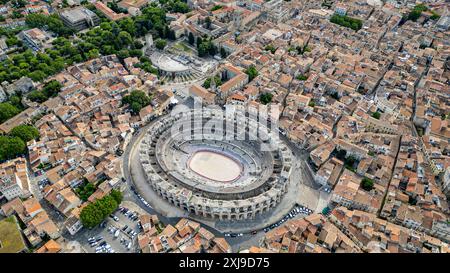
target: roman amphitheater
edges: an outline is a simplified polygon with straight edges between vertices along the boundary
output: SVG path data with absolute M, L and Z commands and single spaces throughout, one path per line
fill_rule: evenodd
M 189 110 L 161 118 L 149 127 L 138 147 L 140 164 L 145 175 L 147 185 L 164 200 L 196 217 L 213 220 L 244 220 L 254 219 L 273 209 L 279 204 L 289 185 L 292 166 L 292 151 L 276 135 L 256 120 L 242 130 L 242 115 L 238 112 L 224 116 L 221 110 L 204 108 L 200 110 Z M 208 124 L 221 124 L 208 130 L 205 129 Z
M 202 61 L 197 58 L 185 55 L 176 54 L 172 54 L 163 52 L 154 51 L 149 56 L 153 64 L 158 70 L 161 75 L 161 81 L 166 81 L 178 83 L 186 82 L 195 80 L 204 76 L 205 73 L 211 64 L 206 61 Z

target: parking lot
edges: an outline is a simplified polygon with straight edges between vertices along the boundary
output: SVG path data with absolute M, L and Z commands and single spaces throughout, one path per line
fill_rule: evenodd
M 275 228 L 281 225 L 288 220 L 294 218 L 299 215 L 302 215 L 303 217 L 309 215 L 313 213 L 313 210 L 310 209 L 304 206 L 298 205 L 296 205 L 293 209 L 280 220 L 277 222 L 263 229 L 264 232 L 267 232 L 274 228 Z
M 297 204 L 294 208 L 281 219 L 277 222 L 271 225 L 264 228 L 262 231 L 267 232 L 281 225 L 288 220 L 300 216 L 304 217 L 314 212 L 310 209 L 304 206 L 298 205 Z M 255 230 L 249 233 L 224 233 L 225 238 L 226 237 L 230 237 L 232 238 L 245 236 L 247 234 L 256 235 L 259 231 Z
M 136 252 L 137 248 L 137 235 L 139 232 L 138 217 L 139 217 L 138 213 L 125 207 L 121 207 L 109 217 L 98 227 L 92 230 L 88 230 L 80 241 L 87 252 L 94 253 L 123 253 Z

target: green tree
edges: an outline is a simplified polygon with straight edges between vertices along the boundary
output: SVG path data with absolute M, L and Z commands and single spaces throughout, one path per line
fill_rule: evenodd
M 34 90 L 29 93 L 28 92 L 27 98 L 32 101 L 35 102 L 41 103 L 47 100 L 47 98 L 43 92 L 38 90 Z
M 117 41 L 120 47 L 125 47 L 131 44 L 133 40 L 131 34 L 125 31 L 120 31 L 117 37 Z
M 202 86 L 207 89 L 210 88 L 211 84 L 212 78 L 207 78 L 203 84 Z M 215 85 L 218 86 L 222 85 L 222 81 L 220 77 L 218 76 L 216 76 L 214 77 Z
M 96 49 L 91 49 L 88 53 L 87 55 L 88 59 L 94 59 L 99 57 L 100 55 L 98 50 Z
M 422 12 L 417 10 L 413 10 L 409 13 L 408 18 L 408 20 L 417 21 L 417 20 L 421 15 Z
M 15 137 L 17 137 L 21 139 L 26 143 L 31 140 L 39 138 L 39 132 L 34 126 L 26 125 L 20 125 L 15 127 L 10 131 L 9 135 Z
M 175 31 L 172 30 L 167 27 L 166 34 L 167 32 L 167 37 L 168 39 L 173 41 L 176 40 L 176 36 Z
M 5 160 L 17 157 L 17 156 L 25 153 L 26 151 L 26 145 L 23 140 L 17 137 L 5 136 L 0 136 L 0 160 Z
M 142 49 L 144 45 L 138 40 L 135 40 L 134 43 L 134 47 L 137 49 Z
M 3 103 L 0 103 L 0 123 L 2 123 L 14 116 L 21 112 L 20 111 L 18 108 L 7 102 Z
M 429 18 L 432 20 L 438 20 L 440 17 L 440 15 L 434 11 L 432 11 L 432 16 Z
M 210 29 L 211 27 L 212 22 L 210 17 L 208 15 L 205 19 L 205 25 L 206 29 Z
M 42 71 L 40 70 L 36 70 L 32 72 L 27 75 L 34 81 L 37 82 L 41 81 L 46 78 L 47 75 Z
M 220 54 L 222 58 L 226 58 L 227 56 L 226 50 L 222 47 L 220 49 Z
M 119 204 L 112 195 L 108 195 L 96 201 L 93 203 L 89 204 L 85 207 L 84 207 L 80 213 L 80 218 L 82 223 L 84 227 L 92 228 L 96 226 L 102 222 L 105 218 L 116 210 Z
M 428 10 L 428 7 L 423 4 L 419 4 L 415 6 L 408 15 L 408 20 L 417 21 L 420 17 L 422 12 Z
M 356 31 L 362 28 L 362 21 L 358 19 L 349 17 L 345 15 L 334 14 L 330 19 L 330 22 L 349 28 L 350 28 Z
M 201 47 L 199 46 L 203 43 L 203 39 L 201 37 L 197 37 L 196 44 L 198 49 L 198 47 Z
M 122 103 L 124 104 L 128 104 L 133 112 L 134 114 L 138 114 L 141 109 L 146 106 L 150 104 L 151 100 L 149 96 L 144 92 L 139 90 L 133 90 L 130 94 L 123 97 L 122 99 Z
M 129 51 L 129 55 L 132 57 L 141 57 L 143 55 L 142 50 L 138 49 L 134 49 Z
M 129 51 L 127 49 L 123 49 L 117 52 L 117 55 L 120 59 L 124 59 L 129 57 L 130 55 Z
M 247 68 L 245 72 L 249 77 L 249 81 L 251 81 L 256 77 L 258 76 L 258 71 L 257 71 L 255 66 L 251 65 L 248 69 Z
M 375 112 L 373 112 L 371 116 L 376 119 L 380 119 L 381 113 L 377 111 Z
M 195 37 L 194 36 L 190 31 L 188 35 L 188 40 L 189 44 L 193 45 L 195 41 Z
M 24 109 L 24 105 L 23 107 L 21 100 L 22 99 L 20 95 L 13 95 L 9 97 L 9 103 L 18 109 L 22 110 Z
M 275 53 L 276 49 L 273 45 L 267 45 L 264 49 L 267 51 L 270 51 L 273 55 Z
M 90 196 L 95 192 L 96 188 L 94 184 L 88 182 L 81 186 L 76 189 L 76 193 L 79 195 L 81 200 L 86 201 L 87 201 Z
M 44 86 L 41 90 L 34 90 L 30 92 L 27 96 L 28 99 L 32 101 L 41 103 L 47 100 L 48 98 L 57 96 L 57 95 L 60 91 L 62 87 L 62 84 L 55 80 L 52 80 L 47 83 Z
M 126 32 L 132 36 L 135 36 L 136 34 L 136 27 L 133 20 L 129 17 L 126 18 L 119 21 L 119 25 L 122 30 Z
M 162 50 L 166 47 L 167 43 L 166 40 L 161 39 L 157 39 L 155 42 L 156 49 L 157 48 L 161 50 Z
M 265 104 L 263 105 L 270 103 L 272 101 L 273 95 L 270 93 L 265 93 L 261 94 L 259 98 L 262 104 Z
M 373 189 L 374 184 L 373 180 L 370 179 L 366 177 L 364 177 L 361 182 L 361 186 L 364 190 L 369 191 Z
M 209 49 L 207 44 L 202 42 L 199 46 L 198 49 L 198 56 L 200 57 L 204 57 L 209 53 Z
M 119 205 L 122 202 L 123 198 L 123 196 L 121 192 L 117 190 L 113 189 L 110 194 Z

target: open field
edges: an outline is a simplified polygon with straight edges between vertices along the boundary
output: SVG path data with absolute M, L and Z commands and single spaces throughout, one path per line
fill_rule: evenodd
M 26 247 L 21 234 L 19 228 L 16 218 L 12 216 L 0 221 L 0 253 L 16 253 L 26 249 Z

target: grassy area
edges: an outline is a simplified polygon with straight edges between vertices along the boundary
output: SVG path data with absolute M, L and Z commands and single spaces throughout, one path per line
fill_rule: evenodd
M 423 128 L 419 127 L 417 127 L 417 132 L 419 137 L 422 137 L 424 135 L 424 131 Z
M 0 253 L 16 253 L 26 249 L 25 243 L 24 242 L 16 220 L 15 216 L 12 216 L 0 221 Z
M 188 53 L 192 53 L 192 49 L 185 44 L 186 43 L 180 42 L 178 42 L 174 44 L 173 47 L 174 48 L 178 50 L 187 52 Z

